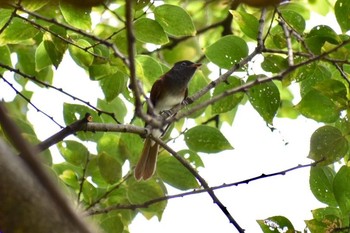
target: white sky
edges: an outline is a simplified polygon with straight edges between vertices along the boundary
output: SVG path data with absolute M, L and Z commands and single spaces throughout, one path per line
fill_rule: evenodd
M 254 109 L 248 104 L 240 106 L 233 127 L 225 126 L 222 131 L 235 149 L 218 154 L 201 154 L 206 167 L 200 170 L 200 174 L 212 185 L 235 182 L 256 176 L 279 171 L 301 164 L 312 162 L 306 158 L 308 154 L 310 136 L 320 125 L 311 120 L 300 117 L 296 120 L 274 118 L 274 127 L 278 129 L 272 133 Z M 288 173 L 284 176 L 279 176 L 260 180 L 238 186 L 215 191 L 219 198 L 239 224 L 248 232 L 261 232 L 256 220 L 278 215 L 283 215 L 290 219 L 297 230 L 302 231 L 305 226 L 303 220 L 312 218 L 310 210 L 324 206 L 313 197 L 308 184 L 309 170 L 304 168 Z M 235 232 L 233 225 L 229 224 L 226 217 L 212 201 L 207 193 L 169 200 L 161 222 L 154 218 L 149 221 L 139 214 L 130 226 L 130 233 L 161 232 L 173 233 L 184 232 L 218 232 L 222 233 Z M 91 90 L 99 90 L 97 82 L 89 81 L 84 71 L 79 68 L 68 59 L 64 59 L 56 74 L 53 85 L 61 87 L 66 91 L 94 104 L 97 95 L 103 99 L 103 93 Z M 56 91 L 44 89 L 37 89 L 31 102 L 63 124 L 62 107 L 62 102 L 78 103 Z M 32 109 L 29 113 L 29 118 L 33 123 L 39 138 L 43 140 L 60 130 L 50 120 Z M 15 95 L 3 82 L 0 86 L 0 92 L 7 101 Z M 170 188 L 169 194 L 175 194 L 180 192 Z M 327 18 L 323 23 L 331 23 L 334 19 Z M 52 148 L 56 155 L 57 149 Z M 315 19 L 316 23 L 321 21 Z

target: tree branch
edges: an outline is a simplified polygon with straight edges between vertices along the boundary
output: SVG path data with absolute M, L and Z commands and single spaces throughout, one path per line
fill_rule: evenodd
M 177 194 L 165 196 L 157 198 L 138 204 L 124 204 L 126 205 L 119 204 L 105 208 L 101 209 L 91 210 L 86 213 L 88 215 L 95 215 L 100 214 L 107 213 L 114 210 L 128 209 L 133 210 L 141 208 L 147 208 L 152 205 L 160 202 L 182 197 L 208 192 L 208 190 L 212 190 L 212 191 L 220 189 L 232 187 L 236 187 L 243 184 L 247 184 L 251 182 L 271 177 L 275 176 L 284 175 L 295 170 L 310 167 L 316 166 L 318 162 L 314 162 L 309 164 L 299 165 L 280 171 L 272 173 L 267 174 L 263 174 L 237 182 L 229 183 L 216 186 L 213 186 L 208 189 L 203 188 Z

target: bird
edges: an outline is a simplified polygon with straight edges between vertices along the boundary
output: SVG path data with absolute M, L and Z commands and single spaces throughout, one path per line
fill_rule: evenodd
M 188 86 L 189 82 L 196 71 L 201 65 L 200 63 L 196 63 L 186 60 L 176 62 L 172 68 L 155 81 L 151 89 L 150 96 L 150 103 L 151 101 L 153 111 L 151 111 L 151 107 L 148 107 L 147 114 L 155 114 L 159 116 L 162 112 L 167 111 L 179 104 L 181 104 L 188 95 Z M 139 181 L 142 180 L 147 180 L 151 178 L 155 172 L 159 145 L 149 137 L 146 137 L 140 158 L 135 168 L 134 173 L 135 179 Z M 161 137 L 165 130 L 157 129 L 152 129 L 151 132 L 152 136 L 157 138 Z

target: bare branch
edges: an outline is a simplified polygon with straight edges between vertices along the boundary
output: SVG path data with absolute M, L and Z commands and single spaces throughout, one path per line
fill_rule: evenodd
M 91 210 L 86 213 L 88 215 L 95 215 L 100 214 L 107 213 L 114 210 L 128 209 L 133 210 L 141 208 L 147 208 L 152 205 L 160 202 L 182 197 L 208 192 L 208 190 L 212 190 L 212 191 L 220 189 L 232 187 L 236 187 L 243 184 L 247 184 L 251 182 L 275 176 L 285 175 L 290 172 L 296 170 L 315 166 L 319 162 L 315 162 L 309 164 L 299 165 L 280 171 L 272 173 L 266 174 L 262 174 L 258 176 L 246 179 L 241 181 L 230 183 L 220 185 L 211 187 L 208 189 L 203 188 L 177 194 L 173 195 L 170 195 L 153 199 L 139 204 L 120 204 L 108 207 L 107 208 Z

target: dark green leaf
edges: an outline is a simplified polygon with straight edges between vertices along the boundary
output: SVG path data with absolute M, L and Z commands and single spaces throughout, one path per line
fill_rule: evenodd
M 330 123 L 335 122 L 339 117 L 340 113 L 340 109 L 338 109 L 336 104 L 329 98 L 318 91 L 316 90 L 312 90 L 308 92 L 296 106 L 296 109 L 302 114 L 306 117 L 316 120 L 316 121 Z
M 342 134 L 340 130 L 332 126 L 323 126 L 316 130 L 313 134 L 310 140 L 310 151 L 308 157 L 309 158 L 315 161 L 322 161 L 317 165 L 326 165 L 331 164 L 339 160 L 347 153 L 348 149 L 348 142 L 346 138 Z
M 334 179 L 333 184 L 333 188 L 335 197 L 342 212 L 344 216 L 348 216 L 350 212 L 350 167 L 343 165 L 337 173 Z
M 100 118 L 96 112 L 95 111 L 91 111 L 88 107 L 76 104 L 74 104 L 64 103 L 63 108 L 63 114 L 65 123 L 68 125 L 81 119 L 84 118 L 85 114 L 88 113 L 90 114 L 94 122 L 99 123 L 97 122 L 101 122 Z M 81 140 L 91 140 L 95 141 L 99 139 L 103 134 L 104 133 L 84 132 L 78 132 L 77 135 Z
M 100 223 L 100 227 L 107 233 L 119 233 L 123 232 L 124 228 L 124 225 L 119 214 L 110 214 L 114 212 L 111 212 L 107 215 L 106 215 Z
M 274 116 L 275 116 L 280 105 L 280 96 L 279 91 L 276 85 L 272 81 L 266 83 L 258 84 L 249 89 L 247 93 L 249 100 L 251 104 L 255 109 L 263 118 L 267 123 L 272 124 Z M 255 80 L 259 79 L 259 76 L 250 76 L 246 82 L 252 82 Z
M 63 58 L 63 56 L 68 46 L 65 42 L 61 40 L 49 33 L 45 33 L 43 38 L 43 42 L 48 55 L 50 59 L 52 64 L 57 68 Z M 50 30 L 64 38 L 66 37 L 66 31 L 63 29 L 55 25 L 54 25 L 50 27 Z
M 306 25 L 305 20 L 298 12 L 289 10 L 282 10 L 281 12 L 284 19 L 288 24 L 291 27 L 295 30 L 300 34 L 301 34 L 304 32 L 305 28 Z
M 334 8 L 336 18 L 343 32 L 344 33 L 349 30 L 350 30 L 350 22 L 349 18 L 350 6 L 350 2 L 347 0 L 337 0 L 335 5 Z
M 192 128 L 185 132 L 185 141 L 187 145 L 191 150 L 200 152 L 213 153 L 222 152 L 220 151 L 234 149 L 222 133 L 216 128 L 211 127 L 203 125 L 199 125 Z
M 341 43 L 341 40 L 339 36 L 335 33 L 333 29 L 328 26 L 324 25 L 319 25 L 311 29 L 311 30 L 308 35 L 307 35 L 305 40 L 306 44 L 311 51 L 316 54 L 320 54 L 323 46 L 325 42 L 328 42 L 332 44 L 337 44 Z
M 69 3 L 60 1 L 60 10 L 64 18 L 71 26 L 84 30 L 90 30 L 91 28 L 91 20 L 90 16 L 91 10 L 90 8 L 85 7 L 84 8 L 82 4 L 81 7 L 75 7 Z
M 319 201 L 331 206 L 337 206 L 337 203 L 334 196 L 333 189 L 333 181 L 335 174 L 334 170 L 326 166 L 322 167 L 317 166 L 311 168 L 309 181 L 311 190 L 314 195 Z
M 130 203 L 135 204 L 142 204 L 148 201 L 158 198 L 164 197 L 166 193 L 165 192 L 161 184 L 152 179 L 152 180 L 137 182 L 139 181 L 132 180 L 128 182 L 128 191 L 127 195 Z M 148 208 L 144 208 L 140 209 L 145 217 L 150 218 L 156 215 L 160 220 L 167 203 L 166 199 L 164 201 L 148 206 Z
M 124 91 L 126 87 L 127 77 L 121 72 L 116 72 L 116 73 L 109 75 L 106 76 L 101 79 L 100 80 L 100 85 L 104 93 L 106 101 L 109 102 L 111 101 Z
M 264 55 L 264 60 L 261 65 L 261 68 L 268 72 L 277 73 L 278 73 L 287 68 L 288 66 L 288 64 L 287 59 L 277 55 L 273 55 L 267 54 L 268 55 Z
M 216 102 L 212 105 L 212 113 L 213 115 L 223 113 L 229 111 L 238 105 L 241 101 L 244 95 L 244 94 L 240 92 L 233 95 L 231 95 L 220 100 Z M 232 89 L 239 86 L 243 84 L 243 80 L 232 76 L 228 78 L 227 82 L 220 83 L 214 90 L 213 95 L 213 97 L 223 93 L 228 90 Z
M 302 96 L 304 96 L 311 90 L 319 83 L 325 80 L 330 79 L 332 75 L 330 71 L 324 66 L 322 65 L 318 65 L 314 63 L 303 67 L 299 69 L 298 70 L 296 75 L 297 77 L 297 81 L 301 81 L 300 88 L 301 97 Z
M 235 36 L 230 35 L 221 38 L 213 44 L 208 47 L 205 51 L 205 55 L 209 60 L 217 65 L 222 68 L 228 69 L 232 68 L 235 64 L 248 55 L 248 47 L 246 43 L 242 38 Z
M 36 71 L 39 71 L 51 65 L 52 65 L 52 63 L 50 58 L 45 47 L 44 42 L 41 42 L 37 48 L 35 54 L 35 67 Z
M 120 163 L 115 159 L 111 156 L 106 153 L 107 152 L 102 152 L 102 153 L 98 155 L 98 164 L 102 177 L 108 182 L 106 183 L 112 184 L 119 180 L 121 177 L 122 168 Z
M 256 40 L 258 35 L 258 30 L 259 24 L 258 20 L 254 15 L 243 12 L 245 11 L 230 10 L 230 12 L 233 16 L 235 22 L 237 22 L 242 32 L 250 38 L 254 40 Z
M 69 45 L 69 51 L 71 56 L 76 63 L 77 64 L 82 67 L 84 68 L 88 67 L 93 63 L 94 57 L 91 53 L 95 52 L 94 51 L 92 47 L 91 49 L 91 45 L 88 41 L 81 39 L 80 39 L 73 43 L 78 46 Z M 87 52 L 82 49 L 87 49 L 90 53 Z
M 294 226 L 292 224 L 286 217 L 282 216 L 275 216 L 262 220 L 257 220 L 258 223 L 263 232 L 266 233 L 285 232 L 285 229 L 288 229 L 287 233 L 291 233 L 295 232 Z
M 1 64 L 6 65 L 10 67 L 12 67 L 11 56 L 10 58 L 11 54 L 11 53 L 8 47 L 8 46 L 4 45 L 6 46 L 0 46 L 0 58 Z M 5 69 L 1 67 L 0 68 L 0 73 L 2 74 L 8 69 Z
M 195 178 L 183 165 L 172 156 L 171 156 L 167 153 L 163 153 L 158 156 L 157 170 L 157 174 L 161 177 L 163 181 L 176 188 L 182 190 L 186 190 L 191 189 L 198 188 L 199 186 L 196 179 Z
M 171 35 L 176 36 L 191 36 L 195 35 L 196 31 L 194 25 L 190 16 L 184 9 L 178 6 L 166 4 L 163 4 L 163 5 L 156 7 L 154 11 L 155 19 L 159 24 L 163 27 L 164 31 Z
M 156 21 L 148 18 L 141 18 L 134 23 L 135 35 L 136 39 L 137 39 L 142 42 L 147 43 L 151 43 L 160 45 L 165 44 L 169 41 L 169 40 L 161 25 Z
M 86 163 L 87 157 L 89 156 L 89 152 L 86 147 L 82 144 L 78 142 L 70 140 L 66 140 L 68 141 L 64 141 L 57 144 L 59 150 L 61 154 L 65 159 L 68 162 L 74 165 L 83 167 Z

